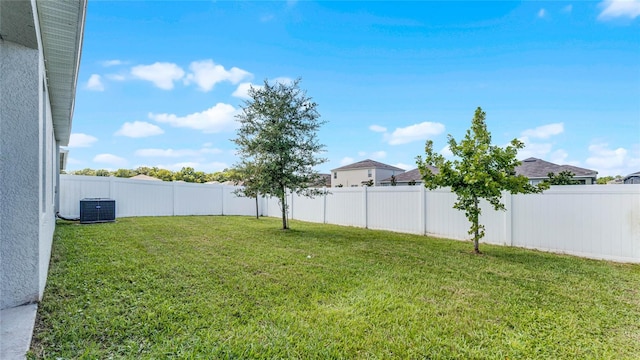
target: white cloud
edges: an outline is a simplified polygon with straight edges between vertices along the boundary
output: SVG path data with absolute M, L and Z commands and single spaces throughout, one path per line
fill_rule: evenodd
M 546 17 L 547 13 L 545 9 L 543 8 L 542 8 L 538 11 L 537 15 L 539 18 L 543 18 Z
M 370 156 L 373 159 L 384 159 L 386 156 L 387 155 L 385 151 L 378 151 L 371 153 Z
M 454 156 L 448 144 L 441 149 L 440 154 L 444 156 L 446 158 L 451 158 Z
M 101 76 L 98 74 L 92 74 L 89 79 L 87 83 L 86 87 L 88 90 L 97 91 L 104 91 L 104 86 L 101 80 Z
M 573 9 L 573 6 L 570 4 L 568 5 L 564 7 L 563 7 L 562 11 L 566 13 L 571 13 Z
M 126 63 L 122 61 L 117 59 L 112 59 L 114 60 L 109 60 L 103 61 L 102 60 L 101 65 L 105 67 L 109 67 L 121 65 L 125 64 Z
M 428 139 L 429 137 L 441 134 L 445 130 L 445 126 L 441 123 L 425 122 L 402 128 L 396 128 L 393 133 L 387 136 L 389 145 L 395 145 L 404 144 L 416 141 L 423 141 Z
M 392 166 L 395 166 L 402 169 L 407 170 L 415 169 L 418 166 L 414 165 L 410 165 L 402 163 L 398 163 Z
M 365 157 L 367 153 L 364 151 L 359 151 L 358 154 L 359 157 Z
M 533 129 L 528 129 L 522 132 L 522 136 L 527 137 L 533 138 L 546 139 L 552 136 L 560 134 L 564 131 L 564 123 L 552 123 L 554 124 L 549 124 L 537 127 Z
M 188 149 L 180 149 L 176 150 L 172 149 L 155 149 L 152 148 L 148 149 L 140 149 L 135 152 L 135 156 L 148 157 L 165 157 L 169 158 L 190 157 L 200 157 L 204 154 L 218 154 L 223 152 L 219 149 L 209 148 L 203 148 L 198 150 Z
M 110 80 L 117 81 L 123 81 L 127 79 L 127 76 L 122 74 L 108 74 L 104 76 Z
M 89 147 L 93 145 L 98 139 L 96 137 L 82 133 L 71 133 L 68 148 L 76 148 Z
M 171 90 L 174 86 L 174 82 L 183 78 L 185 74 L 184 70 L 174 63 L 158 62 L 151 65 L 142 65 L 134 66 L 131 70 L 131 75 L 136 78 L 149 81 L 158 87 L 164 90 Z
M 617 174 L 626 175 L 623 169 L 627 168 L 629 163 L 633 163 L 638 160 L 631 157 L 627 149 L 621 147 L 616 149 L 610 149 L 608 144 L 604 143 L 597 143 L 589 146 L 589 150 L 590 156 L 586 159 L 586 164 L 592 167 L 596 170 L 611 173 L 615 172 Z
M 188 74 L 185 79 L 185 84 L 195 83 L 198 85 L 199 89 L 206 92 L 212 90 L 216 84 L 227 80 L 233 84 L 237 84 L 244 79 L 252 77 L 252 74 L 244 70 L 234 67 L 227 71 L 222 65 L 218 65 L 209 59 L 210 60 L 196 61 L 191 63 L 190 66 L 191 73 Z
M 261 88 L 264 86 L 259 86 L 255 85 L 250 82 L 246 82 L 238 85 L 237 89 L 232 93 L 232 96 L 244 99 L 250 99 L 250 97 L 248 93 L 251 87 L 256 88 Z
M 342 166 L 348 165 L 354 163 L 355 160 L 353 158 L 349 157 L 343 157 L 345 158 L 341 159 L 340 164 Z
M 602 20 L 604 21 L 620 17 L 625 18 L 634 19 L 640 15 L 640 0 L 606 0 L 599 3 L 599 7 L 603 8 L 602 12 L 598 16 L 598 20 Z
M 245 83 L 240 83 L 236 90 L 232 94 L 232 96 L 244 99 L 251 99 L 248 93 L 250 88 L 252 87 L 255 89 L 261 89 L 265 86 L 261 85 L 257 85 L 250 82 L 243 82 Z M 272 79 L 270 83 L 279 83 L 284 85 L 288 85 L 292 84 L 294 80 L 290 78 L 286 77 L 277 77 L 279 78 Z
M 128 122 L 124 123 L 120 129 L 114 135 L 124 136 L 134 138 L 140 138 L 153 136 L 158 135 L 165 132 L 159 127 L 153 124 L 147 122 L 137 121 L 131 122 L 133 123 Z
M 126 159 L 117 156 L 112 154 L 98 154 L 100 155 L 96 155 L 93 159 L 93 162 L 100 163 L 102 163 L 110 165 L 117 167 L 125 167 L 128 163 Z
M 149 113 L 149 118 L 161 123 L 167 123 L 174 127 L 184 127 L 202 131 L 205 133 L 217 133 L 234 129 L 236 125 L 235 118 L 236 109 L 230 104 L 219 103 L 214 106 L 204 111 L 187 115 L 182 117 L 177 116 L 174 114 L 157 114 Z
M 370 126 L 369 125 L 369 130 L 370 130 L 374 132 L 379 132 L 383 133 L 387 131 L 387 128 L 386 128 L 382 126 L 376 125 L 375 124 Z
M 531 157 L 540 158 L 544 158 L 551 152 L 553 145 L 550 143 L 532 143 L 526 135 L 518 139 L 523 142 L 525 146 L 524 148 L 518 151 L 517 158 L 521 160 Z
M 568 153 L 562 149 L 560 149 L 551 153 L 549 157 L 549 161 L 556 164 L 560 164 L 562 165 L 567 164 Z M 575 165 L 575 163 L 573 164 L 569 164 L 571 165 Z

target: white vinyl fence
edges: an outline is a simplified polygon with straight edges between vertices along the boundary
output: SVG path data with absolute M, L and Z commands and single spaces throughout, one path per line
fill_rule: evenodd
M 480 221 L 485 227 L 486 235 L 482 242 L 494 244 L 522 247 L 576 255 L 591 258 L 640 263 L 640 185 L 576 185 L 553 187 L 542 194 L 517 195 L 503 194 L 506 211 L 494 211 L 488 203 L 482 203 L 483 213 Z M 447 189 L 429 191 L 420 186 L 330 188 L 328 194 L 311 199 L 295 195 L 288 195 L 289 218 L 311 222 L 342 225 L 434 236 L 462 240 L 471 239 L 468 234 L 469 224 L 463 212 L 452 208 L 456 196 Z M 255 199 L 236 197 L 233 186 L 150 181 L 80 176 L 61 175 L 61 214 L 67 216 L 79 216 L 79 200 L 88 197 L 102 197 L 116 200 L 116 217 L 143 216 L 198 215 L 255 215 Z M 281 217 L 279 202 L 273 197 L 259 200 L 260 215 L 275 217 Z

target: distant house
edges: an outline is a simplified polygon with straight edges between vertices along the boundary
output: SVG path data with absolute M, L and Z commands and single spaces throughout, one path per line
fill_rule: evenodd
M 157 181 L 161 181 L 163 180 L 154 177 L 143 174 L 138 174 L 128 179 L 139 180 Z
M 331 170 L 331 186 L 334 187 L 342 186 L 347 187 L 356 187 L 365 185 L 369 180 L 373 180 L 374 186 L 380 186 L 382 180 L 388 178 L 392 175 L 396 175 L 406 172 L 403 169 L 390 165 L 368 159 Z
M 629 175 L 624 178 L 624 184 L 640 184 L 640 171 L 639 171 Z
M 516 175 L 523 175 L 529 178 L 531 184 L 535 185 L 549 178 L 547 174 L 551 173 L 558 174 L 563 171 L 569 171 L 574 174 L 573 179 L 577 181 L 581 184 L 595 184 L 597 177 L 597 171 L 592 170 L 569 165 L 559 165 L 539 159 L 531 157 L 523 160 L 520 166 L 516 167 Z
M 422 177 L 418 168 L 396 175 L 395 176 L 396 186 L 417 185 L 422 185 L 423 181 L 422 182 Z M 380 182 L 382 186 L 392 186 L 392 181 L 391 177 L 385 179 Z M 439 171 L 436 167 L 428 166 L 434 174 L 438 173 Z

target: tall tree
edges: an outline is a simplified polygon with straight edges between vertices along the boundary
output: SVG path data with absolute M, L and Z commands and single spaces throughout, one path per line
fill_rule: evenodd
M 471 224 L 469 232 L 473 237 L 475 253 L 480 253 L 479 246 L 479 241 L 484 235 L 484 226 L 478 223 L 481 214 L 480 200 L 485 199 L 492 205 L 495 210 L 505 210 L 505 205 L 501 201 L 501 191 L 508 191 L 512 194 L 521 193 L 539 193 L 548 188 L 548 184 L 542 182 L 536 186 L 530 185 L 527 177 L 520 175 L 516 176 L 515 169 L 520 163 L 516 158 L 517 151 L 525 146 L 519 139 L 513 139 L 509 145 L 503 148 L 491 144 L 491 135 L 487 128 L 485 120 L 486 113 L 478 106 L 472 121 L 471 128 L 467 130 L 464 138 L 458 143 L 452 136 L 448 134 L 448 146 L 455 158 L 453 161 L 447 160 L 440 154 L 433 151 L 433 141 L 427 140 L 425 147 L 425 158 L 417 156 L 417 162 L 425 187 L 432 189 L 439 187 L 449 187 L 458 196 L 453 208 L 464 211 Z M 429 165 L 438 168 L 439 172 L 435 174 L 430 170 Z
M 251 87 L 249 91 L 249 100 L 245 101 L 241 111 L 236 117 L 240 124 L 235 142 L 238 147 L 238 154 L 242 161 L 237 167 L 244 168 L 250 165 L 259 178 L 253 190 L 265 195 L 274 196 L 279 199 L 282 213 L 282 229 L 288 229 L 286 195 L 288 191 L 311 197 L 320 194 L 323 190 L 309 187 L 319 181 L 319 173 L 313 168 L 327 161 L 318 155 L 325 147 L 318 142 L 316 133 L 324 122 L 320 120 L 320 115 L 317 110 L 317 104 L 299 86 L 301 80 L 297 79 L 291 83 L 286 84 L 281 82 L 270 83 L 265 79 L 263 87 Z

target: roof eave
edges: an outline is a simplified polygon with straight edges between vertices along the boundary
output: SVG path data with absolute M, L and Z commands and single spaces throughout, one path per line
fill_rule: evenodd
M 80 64 L 86 12 L 87 0 L 65 1 L 36 1 L 37 10 L 40 29 L 50 103 L 55 137 L 60 146 L 68 146 L 71 130 L 79 68 Z

